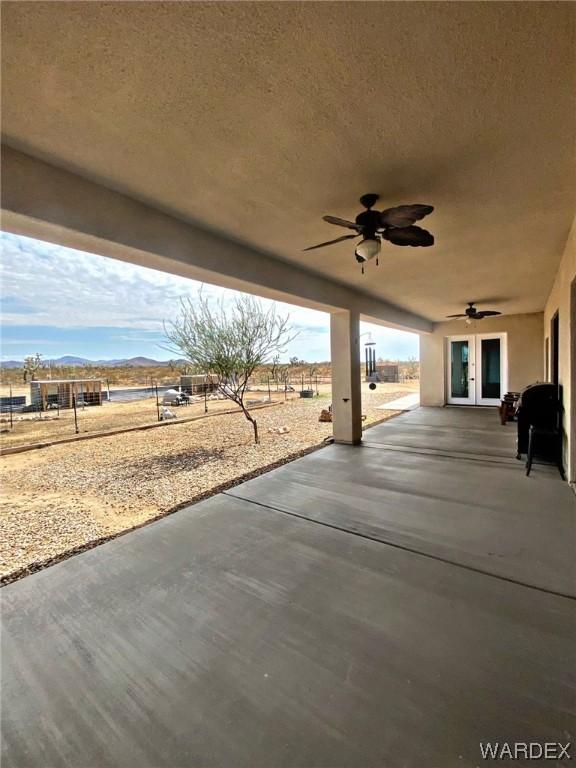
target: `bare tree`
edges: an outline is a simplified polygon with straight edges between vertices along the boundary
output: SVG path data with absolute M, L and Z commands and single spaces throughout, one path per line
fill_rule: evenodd
M 406 376 L 411 379 L 415 379 L 419 378 L 419 360 L 415 356 L 411 356 L 405 364 L 405 368 Z
M 290 378 L 291 368 L 289 364 L 282 364 L 277 367 L 277 379 L 285 388 L 288 386 Z
M 276 354 L 268 365 L 268 370 L 270 377 L 273 381 L 277 381 L 277 377 L 280 363 L 280 355 Z
M 256 298 L 242 294 L 229 305 L 222 300 L 212 302 L 200 290 L 196 299 L 182 298 L 179 317 L 164 329 L 171 350 L 181 353 L 192 364 L 215 381 L 219 392 L 240 406 L 246 418 L 253 426 L 255 443 L 259 442 L 257 423 L 245 404 L 245 396 L 249 380 L 257 367 L 261 366 L 274 355 L 283 353 L 286 347 L 297 335 L 289 324 L 289 316 L 278 316 L 275 305 L 266 310 Z

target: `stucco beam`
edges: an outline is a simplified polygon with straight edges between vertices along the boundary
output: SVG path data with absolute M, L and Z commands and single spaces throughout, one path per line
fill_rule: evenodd
M 174 217 L 68 171 L 46 163 L 9 147 L 2 146 L 2 228 L 6 231 L 37 238 L 230 288 L 328 312 L 349 310 L 372 322 L 417 332 L 431 332 L 432 326 L 426 319 L 314 273 L 308 272 L 249 246 Z

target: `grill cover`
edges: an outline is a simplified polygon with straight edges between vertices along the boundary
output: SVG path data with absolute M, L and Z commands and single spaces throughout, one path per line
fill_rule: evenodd
M 518 455 L 527 454 L 528 446 L 529 430 L 531 426 L 538 428 L 552 431 L 559 430 L 561 410 L 561 394 L 559 385 L 548 383 L 535 383 L 524 389 L 520 397 L 518 409 L 518 428 L 517 449 Z

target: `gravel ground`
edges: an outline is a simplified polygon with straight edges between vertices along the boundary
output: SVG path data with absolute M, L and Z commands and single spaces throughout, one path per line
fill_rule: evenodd
M 7 448 L 73 437 L 75 433 L 73 410 L 65 409 L 58 415 L 56 411 L 48 411 L 42 414 L 42 418 L 31 414 L 14 415 L 14 429 L 9 430 L 9 417 L 3 413 L 0 420 L 2 428 L 7 430 L 0 432 L 0 447 Z M 157 410 L 156 401 L 153 397 L 125 403 L 107 403 L 98 407 L 79 408 L 77 412 L 79 435 L 89 433 L 141 426 L 157 422 Z M 170 409 L 177 418 L 184 419 L 204 414 L 204 402 L 202 400 L 183 407 L 171 406 Z M 208 413 L 223 410 L 229 410 L 235 407 L 227 398 L 208 400 Z M 267 397 L 267 393 L 259 392 L 253 395 L 254 399 L 264 401 Z M 283 394 L 273 393 L 273 399 L 284 400 Z
M 331 402 L 327 396 L 308 400 L 297 399 L 256 411 L 261 441 L 258 446 L 252 443 L 252 428 L 241 413 L 218 416 L 203 420 L 57 446 L 4 457 L 0 460 L 0 481 L 4 490 L 0 511 L 0 575 L 5 580 L 36 570 L 40 565 L 73 549 L 137 526 L 206 495 L 224 484 L 273 464 L 281 463 L 323 442 L 332 432 L 332 425 L 318 422 L 319 412 Z M 367 415 L 366 424 L 388 418 L 397 412 L 377 410 L 377 406 L 407 394 L 411 390 L 406 385 L 379 385 L 377 392 L 363 391 L 363 413 Z M 268 432 L 282 426 L 290 428 L 287 434 Z

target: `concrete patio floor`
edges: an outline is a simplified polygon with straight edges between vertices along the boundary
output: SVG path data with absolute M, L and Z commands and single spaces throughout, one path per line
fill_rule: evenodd
M 576 680 L 574 535 L 576 531 L 576 503 L 572 492 L 552 467 L 536 465 L 529 479 L 514 457 L 514 426 L 501 427 L 493 410 L 420 408 L 367 431 L 362 447 L 332 446 L 4 588 L 2 676 L 3 768 L 168 768 L 218 766 L 224 768 L 445 768 L 482 765 L 479 741 L 573 741 Z

